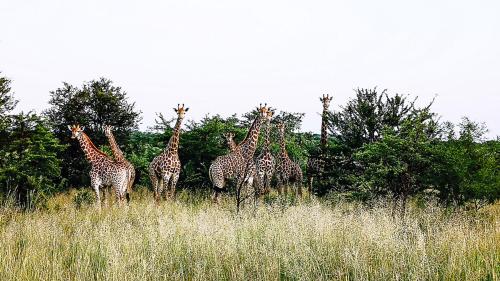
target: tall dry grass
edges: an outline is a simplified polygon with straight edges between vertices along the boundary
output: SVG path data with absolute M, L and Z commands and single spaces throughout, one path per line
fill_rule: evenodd
M 261 204 L 256 213 L 249 207 L 239 215 L 235 214 L 232 200 L 218 206 L 212 205 L 209 200 L 180 200 L 155 206 L 150 197 L 133 201 L 127 208 L 108 207 L 99 212 L 91 208 L 76 209 L 70 204 L 56 211 L 18 212 L 4 207 L 0 212 L 0 280 L 265 280 L 497 280 L 499 275 L 500 242 L 498 223 L 500 207 L 496 205 L 481 213 L 451 213 L 433 205 L 423 209 L 412 207 L 404 220 L 393 219 L 389 208 L 382 203 L 370 208 L 350 203 L 326 204 L 315 201 L 289 206 L 278 203 L 267 205 Z

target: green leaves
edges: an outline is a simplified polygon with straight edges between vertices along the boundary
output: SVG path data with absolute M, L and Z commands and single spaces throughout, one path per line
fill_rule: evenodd
M 458 127 L 459 132 L 458 137 L 454 135 L 455 127 L 447 123 L 446 139 L 434 146 L 435 161 L 433 165 L 439 173 L 440 177 L 436 179 L 436 185 L 440 192 L 440 196 L 442 200 L 459 204 L 463 204 L 469 201 L 483 201 L 492 202 L 500 197 L 500 142 L 497 140 L 483 142 L 483 137 L 486 130 L 484 124 L 474 122 L 469 119 L 464 117 Z
M 10 116 L 11 121 L 7 133 L 10 140 L 1 150 L 0 173 L 0 185 L 3 192 L 17 194 L 18 203 L 25 207 L 41 205 L 45 198 L 57 190 L 60 179 L 61 166 L 62 162 L 57 155 L 66 147 L 61 145 L 49 129 L 45 121 L 34 113 L 20 114 Z
M 99 146 L 108 143 L 103 131 L 103 125 L 110 125 L 114 128 L 113 132 L 118 143 L 123 145 L 132 131 L 137 129 L 140 118 L 140 111 L 135 110 L 135 104 L 128 101 L 127 94 L 119 87 L 114 85 L 111 80 L 103 78 L 84 83 L 80 88 L 64 82 L 62 87 L 51 92 L 50 107 L 44 114 L 50 122 L 55 134 L 63 144 L 69 144 L 68 148 L 59 156 L 64 162 L 63 176 L 69 179 L 71 183 L 77 186 L 88 184 L 88 165 L 82 154 L 77 142 L 71 140 L 67 129 L 67 125 L 77 124 L 84 125 L 87 133 L 95 144 Z

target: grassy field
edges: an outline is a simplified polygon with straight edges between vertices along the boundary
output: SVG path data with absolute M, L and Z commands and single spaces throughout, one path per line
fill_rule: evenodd
M 393 219 L 389 208 L 382 202 L 371 208 L 352 203 L 331 204 L 315 200 L 292 204 L 279 203 L 261 204 L 257 211 L 247 207 L 239 216 L 234 211 L 233 202 L 227 199 L 219 206 L 212 205 L 208 199 L 183 193 L 176 202 L 165 202 L 155 207 L 150 197 L 133 201 L 126 208 L 108 207 L 100 212 L 91 207 L 77 209 L 68 199 L 56 199 L 62 202 L 57 210 L 23 213 L 4 206 L 0 211 L 0 280 L 288 280 L 498 280 L 500 272 L 500 241 L 499 228 L 500 208 L 498 204 L 473 213 L 456 212 L 451 213 L 434 205 L 423 208 L 411 207 L 405 219 Z

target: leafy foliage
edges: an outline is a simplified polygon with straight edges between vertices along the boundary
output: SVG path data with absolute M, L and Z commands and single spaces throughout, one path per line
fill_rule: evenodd
M 58 183 L 60 183 L 60 169 L 61 161 L 58 157 L 58 153 L 63 149 L 48 127 L 44 119 L 31 112 L 27 113 L 11 114 L 17 103 L 11 91 L 9 78 L 0 77 L 0 188 L 1 194 L 8 194 L 16 199 L 17 203 L 24 207 L 36 206 L 44 202 L 44 199 L 58 189 Z
M 424 132 L 429 124 L 425 122 L 425 118 L 421 118 L 421 115 L 417 115 L 415 120 L 411 119 L 407 119 L 402 125 L 401 132 L 398 133 L 388 128 L 382 132 L 383 136 L 379 141 L 371 143 L 365 145 L 355 153 L 354 157 L 362 167 L 362 172 L 358 178 L 358 192 L 368 193 L 363 197 L 393 196 L 395 204 L 400 199 L 402 204 L 402 210 L 404 213 L 406 201 L 409 197 L 418 193 L 431 186 L 429 181 L 432 177 L 430 168 L 432 163 L 431 143 L 433 139 Z
M 0 182 L 4 193 L 12 193 L 16 194 L 17 201 L 24 207 L 38 206 L 43 203 L 48 196 L 59 190 L 61 162 L 58 155 L 64 148 L 54 136 L 42 118 L 32 113 L 25 114 L 21 113 L 16 115 L 11 116 L 11 124 L 8 130 L 8 136 L 11 141 L 1 149 L 1 159 L 4 159 L 1 164 L 0 171 Z
M 65 163 L 62 173 L 64 177 L 68 179 L 72 185 L 79 186 L 88 184 L 88 164 L 81 155 L 81 151 L 77 142 L 71 140 L 66 125 L 80 124 L 86 127 L 86 131 L 96 145 L 108 144 L 102 129 L 104 125 L 113 125 L 115 137 L 120 144 L 124 143 L 132 131 L 137 129 L 140 118 L 140 112 L 135 110 L 135 104 L 128 101 L 127 95 L 120 87 L 114 86 L 112 80 L 101 78 L 83 84 L 81 88 L 76 87 L 64 82 L 62 87 L 51 92 L 50 107 L 45 113 L 53 128 L 55 134 L 63 144 L 70 144 L 60 156 Z
M 436 177 L 436 185 L 440 192 L 439 196 L 444 201 L 449 203 L 462 204 L 469 201 L 473 201 L 477 204 L 483 202 L 492 202 L 500 197 L 500 144 L 499 140 L 483 142 L 483 138 L 486 131 L 485 125 L 474 122 L 469 119 L 464 117 L 458 127 L 459 131 L 458 138 L 455 133 L 455 126 L 452 124 L 445 124 L 445 140 L 434 147 L 434 152 L 435 156 L 434 166 L 439 177 Z

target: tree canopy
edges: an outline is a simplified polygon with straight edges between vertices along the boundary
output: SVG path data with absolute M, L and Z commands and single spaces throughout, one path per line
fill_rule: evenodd
M 135 109 L 135 103 L 129 101 L 126 93 L 121 87 L 115 86 L 110 79 L 101 78 L 84 83 L 80 88 L 64 82 L 62 87 L 50 92 L 49 109 L 44 114 L 50 122 L 54 132 L 62 144 L 70 144 L 60 156 L 65 164 L 62 173 L 64 177 L 69 179 L 69 183 L 76 186 L 88 184 L 87 172 L 89 168 L 88 164 L 81 155 L 81 150 L 78 143 L 71 140 L 67 125 L 78 124 L 84 125 L 87 133 L 95 144 L 100 146 L 108 143 L 103 131 L 103 125 L 113 125 L 115 138 L 119 144 L 125 143 L 133 130 L 137 130 L 140 119 L 140 111 Z

